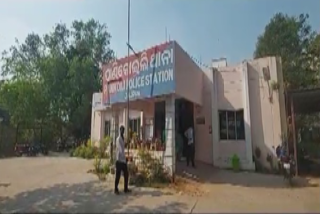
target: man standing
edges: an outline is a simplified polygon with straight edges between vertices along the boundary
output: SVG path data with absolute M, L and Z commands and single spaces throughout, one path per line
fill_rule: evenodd
M 177 131 L 175 135 L 176 139 L 175 147 L 176 149 L 176 160 L 179 161 L 181 160 L 182 152 L 183 139 L 182 135 L 178 132 Z
M 188 141 L 186 142 L 188 142 L 186 151 L 187 155 L 186 153 L 187 162 L 187 166 L 189 166 L 189 162 L 191 161 L 192 166 L 195 167 L 194 159 L 195 157 L 195 149 L 194 142 L 193 129 L 194 128 L 190 127 L 185 131 L 185 135 Z
M 124 179 L 124 192 L 127 193 L 131 192 L 128 188 L 128 171 L 127 162 L 125 154 L 125 150 L 124 133 L 125 129 L 124 126 L 121 126 L 120 129 L 120 134 L 116 140 L 116 166 L 115 185 L 114 193 L 119 195 L 118 185 L 120 180 L 121 172 L 123 173 Z

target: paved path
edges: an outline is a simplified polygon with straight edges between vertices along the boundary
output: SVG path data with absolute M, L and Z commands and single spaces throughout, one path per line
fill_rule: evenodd
M 93 166 L 91 161 L 65 157 L 45 157 L 0 159 L 0 212 L 17 212 L 21 211 L 48 212 L 139 212 L 147 213 L 154 212 L 180 212 L 184 213 L 201 212 L 320 212 L 319 200 L 320 196 L 319 187 L 305 186 L 291 189 L 284 186 L 282 179 L 275 176 L 260 175 L 252 173 L 234 173 L 226 171 L 219 171 L 211 182 L 201 186 L 206 193 L 203 197 L 193 197 L 146 188 L 136 189 L 129 195 L 114 196 L 111 189 L 113 185 L 107 182 L 99 182 L 94 175 L 85 172 Z M 271 185 L 257 185 L 263 183 L 274 183 Z

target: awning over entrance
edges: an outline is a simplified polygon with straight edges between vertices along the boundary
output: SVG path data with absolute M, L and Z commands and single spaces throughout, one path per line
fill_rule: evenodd
M 320 88 L 312 88 L 314 89 L 309 89 L 291 90 L 287 92 L 288 97 L 289 105 L 293 104 L 294 108 L 294 113 L 299 114 L 308 114 L 313 113 L 320 112 Z

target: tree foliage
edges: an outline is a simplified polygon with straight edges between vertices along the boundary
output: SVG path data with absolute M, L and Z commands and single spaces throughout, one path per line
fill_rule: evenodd
M 307 87 L 318 84 L 319 78 L 319 65 L 315 62 L 319 60 L 319 50 L 317 53 L 317 46 L 319 48 L 319 34 L 317 37 L 308 22 L 309 16 L 302 14 L 297 17 L 289 16 L 278 12 L 270 21 L 266 26 L 264 32 L 258 39 L 254 56 L 256 58 L 274 55 L 277 56 L 281 56 L 282 60 L 282 64 L 285 83 L 287 88 L 294 88 Z
M 308 51 L 309 54 L 311 67 L 315 72 L 318 78 L 319 81 L 320 77 L 320 34 L 317 34 L 313 39 L 310 44 Z
M 0 105 L 9 111 L 11 118 L 11 123 L 15 125 L 22 124 L 27 124 L 30 126 L 37 124 L 44 124 L 50 127 L 52 134 L 59 133 L 62 128 L 70 135 L 77 137 L 87 137 L 90 133 L 91 111 L 92 92 L 101 91 L 101 77 L 99 66 L 101 63 L 110 61 L 113 57 L 113 53 L 110 47 L 110 36 L 105 25 L 94 20 L 90 20 L 86 22 L 80 21 L 74 21 L 69 29 L 65 24 L 61 23 L 55 25 L 52 31 L 42 36 L 32 33 L 28 35 L 23 43 L 16 42 L 10 49 L 3 52 L 2 57 L 2 75 L 6 76 L 10 76 L 10 79 L 3 82 L 0 87 Z

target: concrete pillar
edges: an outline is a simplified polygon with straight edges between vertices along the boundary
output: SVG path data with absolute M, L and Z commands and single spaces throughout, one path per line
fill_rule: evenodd
M 212 88 L 211 92 L 212 96 L 212 110 L 211 108 L 212 114 L 212 130 L 213 156 L 213 165 L 219 167 L 219 157 L 220 159 L 219 152 L 219 140 L 220 142 L 219 135 L 219 123 L 218 104 L 218 87 L 217 72 L 218 72 L 216 68 L 213 68 L 212 73 Z
M 93 109 L 92 116 L 91 137 L 91 141 L 95 146 L 99 146 L 100 145 L 99 142 L 104 136 L 104 119 L 103 115 L 101 111 L 98 111 Z
M 123 112 L 123 124 L 122 124 L 125 128 L 125 135 L 124 133 L 125 137 L 127 137 L 127 132 L 129 128 L 128 125 L 128 116 L 129 112 L 127 108 L 125 108 Z
M 100 136 L 99 141 L 103 140 L 105 137 L 105 111 L 101 111 L 98 113 L 100 116 Z
M 142 110 L 140 113 L 140 128 L 139 126 L 140 130 L 140 140 L 142 140 L 144 135 L 144 128 L 143 130 L 144 124 L 144 113 Z
M 119 127 L 118 128 L 119 122 L 119 115 L 117 111 L 113 111 L 112 113 L 111 124 L 111 136 L 110 136 L 113 142 L 115 142 L 115 140 L 116 140 Z
M 249 89 L 248 65 L 248 63 L 247 62 L 243 62 L 242 65 L 242 69 L 243 79 L 242 84 L 243 82 L 243 97 L 244 117 L 245 134 L 246 148 L 246 160 L 241 160 L 242 162 L 242 167 L 247 170 L 254 170 L 255 166 L 253 162 L 252 152 L 253 148 L 252 147 L 251 126 L 250 102 Z
M 92 142 L 95 141 L 95 127 L 96 129 L 95 122 L 95 118 L 96 120 L 95 116 L 96 117 L 94 108 L 92 107 L 91 122 L 91 129 L 90 138 Z
M 109 146 L 110 161 L 113 163 L 114 159 L 115 143 L 118 136 L 117 136 L 119 132 L 119 115 L 118 111 L 112 111 L 111 126 L 111 142 Z
M 175 170 L 175 96 L 171 95 L 165 98 L 165 121 L 166 141 L 166 148 L 164 154 L 164 163 L 165 165 L 168 169 L 170 174 L 174 176 Z

